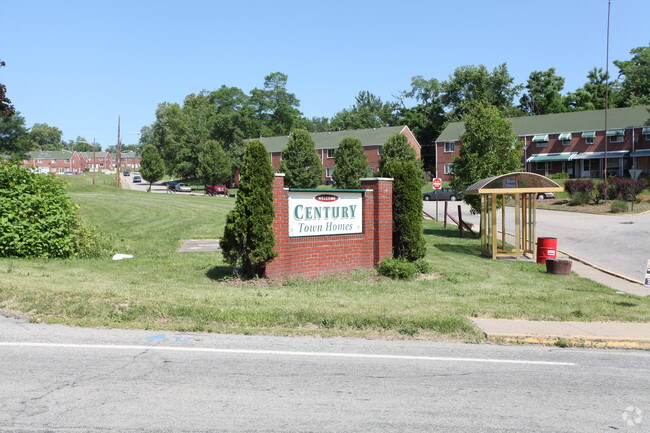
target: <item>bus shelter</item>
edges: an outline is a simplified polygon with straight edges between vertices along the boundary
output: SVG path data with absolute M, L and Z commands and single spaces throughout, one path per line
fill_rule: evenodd
M 563 188 L 553 181 L 544 176 L 538 174 L 525 172 L 515 172 L 481 180 L 470 186 L 464 191 L 464 195 L 479 195 L 481 199 L 481 216 L 480 220 L 481 238 L 481 249 L 484 256 L 496 259 L 500 257 L 515 257 L 518 261 L 522 255 L 531 254 L 533 260 L 536 260 L 536 199 L 539 193 L 562 192 Z M 511 203 L 514 214 L 514 244 L 507 245 L 506 238 L 508 231 L 508 226 L 512 227 L 512 218 L 508 221 L 505 203 Z

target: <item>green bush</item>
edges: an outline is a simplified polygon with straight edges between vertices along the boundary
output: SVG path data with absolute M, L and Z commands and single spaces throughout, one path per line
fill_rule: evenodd
M 264 275 L 266 263 L 274 258 L 278 253 L 274 251 L 275 237 L 272 225 L 275 216 L 273 201 L 273 180 L 274 176 L 269 155 L 260 140 L 254 140 L 248 143 L 244 157 L 244 162 L 240 175 L 240 183 L 234 208 L 228 214 L 226 218 L 226 225 L 220 243 L 224 260 L 232 266 L 235 273 L 240 274 L 247 278 L 260 277 Z
M 421 274 L 430 274 L 433 270 L 431 265 L 424 259 L 420 259 L 413 262 L 418 270 Z
M 569 174 L 564 172 L 560 173 L 555 173 L 548 176 L 549 179 L 559 180 L 564 179 L 569 179 Z
M 382 175 L 394 179 L 393 186 L 393 257 L 402 258 L 413 261 L 423 258 L 426 253 L 422 222 L 422 200 L 420 184 L 420 176 L 421 172 L 416 161 L 405 162 L 393 160 L 389 160 L 384 165 Z
M 614 213 L 618 213 L 627 212 L 628 210 L 628 206 L 626 202 L 622 201 L 615 201 L 610 204 L 610 211 Z
M 402 258 L 389 258 L 381 261 L 378 271 L 380 275 L 388 277 L 392 279 L 409 280 L 415 278 L 419 273 L 418 268 L 415 263 L 406 260 Z
M 102 253 L 104 247 L 98 235 L 81 224 L 77 214 L 77 207 L 70 198 L 66 190 L 66 184 L 58 180 L 51 174 L 39 174 L 13 163 L 0 159 L 0 257 L 25 257 L 60 258 L 97 256 Z
M 591 199 L 592 195 L 590 193 L 584 192 L 575 192 L 571 197 L 570 205 L 575 206 L 581 206 L 587 204 L 588 204 Z

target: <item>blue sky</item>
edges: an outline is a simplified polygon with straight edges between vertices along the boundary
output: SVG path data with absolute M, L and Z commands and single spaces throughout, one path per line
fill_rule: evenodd
M 0 56 L 8 65 L 0 70 L 0 81 L 7 86 L 8 97 L 25 118 L 27 126 L 42 122 L 61 128 L 66 140 L 82 136 L 89 140 L 95 139 L 105 147 L 117 143 L 117 115 L 121 116 L 123 144 L 137 143 L 140 127 L 153 123 L 159 102 L 182 102 L 187 94 L 216 89 L 223 85 L 239 87 L 247 93 L 255 87 L 262 88 L 265 75 L 279 71 L 288 75 L 288 89 L 301 100 L 300 110 L 307 116 L 329 116 L 352 105 L 358 92 L 365 89 L 389 101 L 398 91 L 409 89 L 412 75 L 446 80 L 457 66 L 484 64 L 490 69 L 505 62 L 517 83 L 524 83 L 532 71 L 555 67 L 558 74 L 566 78 L 565 93 L 582 86 L 590 69 L 605 66 L 607 0 L 596 0 L 390 1 L 340 1 L 316 2 L 296 1 L 122 1 L 45 1 L 24 0 L 3 2 L 1 16 L 3 39 Z M 610 61 L 630 59 L 629 50 L 650 43 L 647 19 L 650 15 L 649 0 L 611 0 Z M 615 75 L 618 69 L 610 64 L 610 74 Z

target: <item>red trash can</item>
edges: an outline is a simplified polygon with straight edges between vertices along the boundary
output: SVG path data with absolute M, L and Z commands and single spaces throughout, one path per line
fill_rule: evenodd
M 557 238 L 545 237 L 541 237 L 537 239 L 537 255 L 536 262 L 541 264 L 545 264 L 547 259 L 557 259 Z

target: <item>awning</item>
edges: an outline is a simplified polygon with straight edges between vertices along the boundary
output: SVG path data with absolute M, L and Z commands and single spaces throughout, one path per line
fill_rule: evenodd
M 583 153 L 579 153 L 574 156 L 571 160 L 588 159 L 605 159 L 605 152 L 585 152 Z M 611 151 L 607 152 L 607 159 L 614 158 L 619 158 L 627 156 L 630 151 Z
M 549 135 L 547 134 L 537 134 L 532 138 L 532 142 L 534 143 L 541 142 L 548 142 L 549 140 Z
M 606 136 L 618 136 L 626 134 L 624 129 L 611 129 L 606 131 Z
M 630 156 L 633 157 L 650 157 L 650 149 L 645 149 L 643 150 L 639 150 L 631 153 Z
M 650 127 L 644 127 L 642 130 L 642 134 L 645 135 L 650 135 Z
M 560 133 L 558 139 L 561 140 L 571 140 L 572 136 L 572 134 L 570 133 Z
M 582 138 L 593 138 L 596 136 L 596 132 L 594 131 L 584 131 L 582 134 Z
M 578 154 L 575 152 L 569 152 L 565 153 L 545 154 L 535 154 L 528 158 L 525 162 L 533 162 L 538 163 L 545 162 L 564 161 L 568 161 L 573 159 L 573 155 L 574 156 Z

